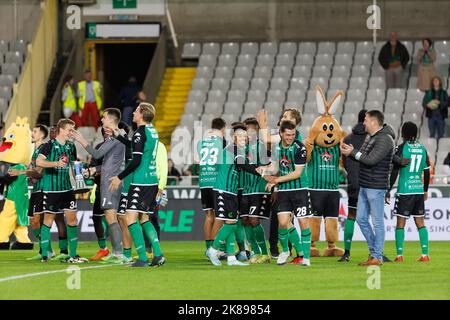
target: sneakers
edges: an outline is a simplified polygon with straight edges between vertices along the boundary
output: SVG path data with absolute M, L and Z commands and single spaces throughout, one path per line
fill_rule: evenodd
M 427 255 L 423 255 L 418 259 L 416 260 L 419 262 L 428 262 L 430 261 L 430 257 Z
M 394 261 L 394 262 L 399 263 L 405 262 L 404 261 L 404 260 L 403 256 L 397 256 Z
M 148 267 L 149 265 L 148 261 L 138 260 L 140 259 L 136 260 L 133 264 L 132 262 L 131 267 Z
M 207 256 L 213 265 L 217 266 L 221 266 L 221 263 L 218 256 L 218 251 L 212 247 L 210 247 L 207 251 Z
M 305 258 L 303 259 L 301 264 L 303 265 L 301 266 L 309 266 L 311 265 L 310 260 L 311 259 L 307 259 Z
M 387 256 L 383 255 L 382 256 L 382 262 L 385 263 L 392 263 L 392 259 L 391 261 Z
M 88 261 L 88 259 L 80 257 L 79 255 L 78 255 L 74 257 L 70 257 L 64 260 L 61 260 L 61 263 L 76 264 L 87 263 Z
M 279 254 L 277 261 L 277 265 L 282 265 L 286 264 L 287 259 L 290 257 L 290 253 L 288 252 L 283 252 Z
M 278 259 L 279 255 L 279 253 L 271 253 L 271 258 L 274 259 Z
M 104 257 L 110 256 L 109 255 L 110 253 L 108 248 L 104 249 L 99 249 L 95 256 L 92 257 L 88 260 L 93 261 L 99 261 Z
M 218 254 L 219 260 L 225 260 L 227 259 L 227 255 L 226 252 L 222 251 L 218 251 Z
M 114 255 L 110 255 L 106 257 L 104 257 L 102 258 L 100 262 L 100 263 L 105 264 L 124 264 L 124 258 L 119 256 Z
M 349 262 L 350 260 L 350 254 L 346 253 L 345 252 L 343 256 L 341 256 L 341 258 L 337 261 L 340 262 Z
M 153 258 L 151 263 L 150 265 L 151 267 L 155 267 L 162 266 L 165 262 L 165 258 L 162 254 L 161 256 L 157 256 Z
M 69 254 L 61 253 L 60 254 L 51 258 L 52 261 L 61 261 L 66 260 L 70 257 Z
M 247 261 L 249 260 L 247 255 L 246 251 L 241 251 L 236 255 L 236 259 L 240 261 Z
M 32 257 L 27 258 L 26 260 L 29 261 L 37 261 L 42 259 L 42 258 L 41 254 L 38 254 Z
M 48 261 L 48 257 L 44 256 L 42 256 L 40 261 L 43 263 L 47 263 Z
M 287 264 L 302 264 L 304 258 L 299 256 L 298 256 L 295 258 L 290 262 Z
M 228 266 L 249 266 L 249 264 L 248 263 L 244 263 L 240 261 L 234 259 L 232 260 L 228 260 L 227 263 Z

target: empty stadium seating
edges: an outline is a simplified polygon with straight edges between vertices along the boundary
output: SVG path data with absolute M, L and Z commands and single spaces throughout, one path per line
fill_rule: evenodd
M 378 54 L 385 42 L 378 42 L 375 47 L 371 41 L 343 42 L 325 41 L 321 42 L 250 42 L 206 43 L 202 44 L 194 43 L 185 44 L 182 56 L 198 57 L 197 71 L 185 110 L 185 115 L 189 114 L 209 125 L 208 121 L 215 116 L 221 116 L 234 122 L 254 114 L 263 107 L 269 112 L 270 122 L 276 124 L 283 107 L 299 107 L 304 115 L 304 126 L 309 125 L 317 114 L 314 89 L 319 84 L 329 99 L 338 90 L 344 91 L 344 99 L 341 108 L 336 116 L 346 130 L 355 124 L 357 114 L 361 108 L 382 110 L 385 114 L 386 122 L 393 126 L 398 135 L 401 124 L 406 121 L 414 121 L 420 128 L 421 139 L 426 140 L 431 158 L 440 162 L 445 150 L 449 150 L 448 140 L 443 140 L 442 145 L 429 141 L 427 123 L 424 119 L 422 104 L 423 93 L 416 88 L 417 78 L 417 59 L 413 57 L 421 46 L 421 41 L 403 41 L 411 56 L 410 62 L 405 69 L 405 89 L 386 89 L 383 70 L 378 61 Z M 443 78 L 446 89 L 449 82 L 450 46 L 448 41 L 436 41 L 435 46 L 438 53 L 436 68 Z M 211 102 L 217 103 L 212 108 Z M 186 124 L 181 122 L 179 128 Z

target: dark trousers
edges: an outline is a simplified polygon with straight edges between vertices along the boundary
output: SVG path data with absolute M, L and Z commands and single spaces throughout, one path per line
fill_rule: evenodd
M 435 134 L 437 139 L 441 139 L 444 135 L 445 127 L 445 120 L 443 117 L 439 116 L 434 116 L 430 118 L 429 117 L 428 121 L 430 136 L 431 138 L 435 138 Z

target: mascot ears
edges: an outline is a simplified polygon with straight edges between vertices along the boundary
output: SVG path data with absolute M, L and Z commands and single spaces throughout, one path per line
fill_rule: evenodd
M 316 96 L 317 106 L 319 114 L 324 115 L 331 115 L 335 114 L 336 111 L 339 106 L 343 96 L 343 92 L 338 90 L 328 105 L 327 101 L 325 99 L 322 89 L 317 85 L 315 89 L 316 89 Z

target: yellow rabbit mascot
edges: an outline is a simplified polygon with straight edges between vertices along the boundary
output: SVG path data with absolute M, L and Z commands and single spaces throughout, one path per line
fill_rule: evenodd
M 307 151 L 308 173 L 312 217 L 310 220 L 310 224 L 312 236 L 311 247 L 311 256 L 316 257 L 320 256 L 320 252 L 315 246 L 320 237 L 320 229 L 323 216 L 325 223 L 326 240 L 329 246 L 324 251 L 323 256 L 343 256 L 344 250 L 335 246 L 338 239 L 338 221 L 340 197 L 338 188 L 339 184 L 340 144 L 345 136 L 345 132 L 341 128 L 338 122 L 333 115 L 341 102 L 343 95 L 342 91 L 338 91 L 328 104 L 325 99 L 322 91 L 320 87 L 316 85 L 316 98 L 319 115 L 313 123 L 305 143 Z
M 26 118 L 17 117 L 16 121 L 9 127 L 4 136 L 3 142 L 0 147 L 0 182 L 4 187 L 3 192 L 3 196 L 5 200 L 3 208 L 0 214 L 0 249 L 9 249 L 9 237 L 14 233 L 16 239 L 16 243 L 12 245 L 12 249 L 32 249 L 33 245 L 28 236 L 28 218 L 27 213 L 29 204 L 29 200 L 27 179 L 25 175 L 21 175 L 16 177 L 12 177 L 8 174 L 8 170 L 12 169 L 21 170 L 26 170 L 31 160 L 32 152 L 31 134 L 29 125 Z

